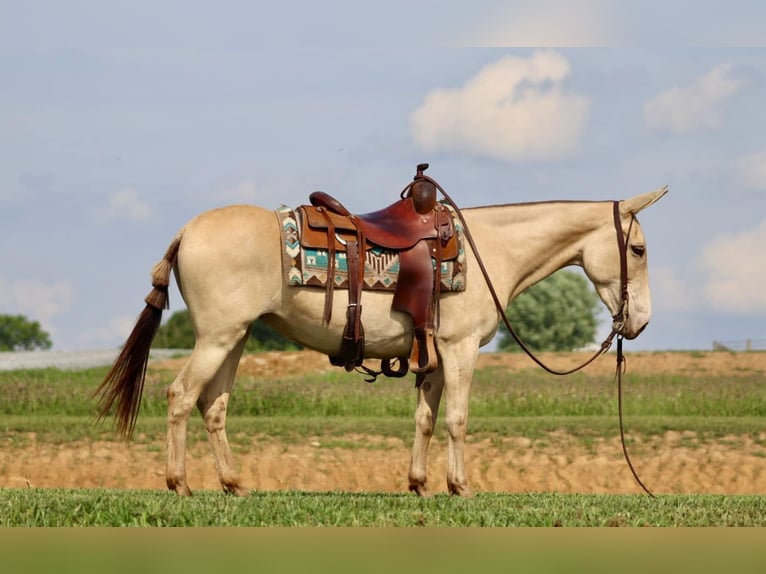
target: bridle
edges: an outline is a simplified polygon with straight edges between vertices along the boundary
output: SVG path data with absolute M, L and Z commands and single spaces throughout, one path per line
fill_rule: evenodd
M 626 362 L 623 352 L 623 333 L 629 314 L 629 299 L 627 257 L 628 244 L 625 237 L 629 238 L 636 218 L 632 212 L 627 234 L 623 233 L 619 201 L 613 201 L 613 218 L 620 260 L 620 289 L 621 299 L 619 308 L 612 318 L 612 329 L 597 351 L 583 363 L 576 367 L 568 370 L 557 370 L 546 365 L 534 354 L 516 333 L 505 312 L 505 307 L 500 300 L 494 287 L 461 211 L 446 191 L 433 178 L 421 173 L 416 176 L 416 180 L 426 180 L 435 186 L 454 210 L 462 225 L 465 237 L 471 247 L 498 312 L 509 332 L 515 341 L 530 358 L 547 372 L 556 375 L 567 375 L 581 370 L 607 351 L 611 347 L 613 340 L 617 338 L 615 376 L 618 388 L 618 413 L 621 442 L 624 457 L 636 481 L 647 494 L 653 498 L 653 494 L 640 479 L 629 457 L 625 441 L 622 401 L 622 376 L 626 369 Z

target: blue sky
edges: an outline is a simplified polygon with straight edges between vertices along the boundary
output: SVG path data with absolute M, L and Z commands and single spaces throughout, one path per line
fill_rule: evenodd
M 0 212 L 0 313 L 22 313 L 43 323 L 58 349 L 105 348 L 122 344 L 149 288 L 149 271 L 178 229 L 196 213 L 230 203 L 249 202 L 272 208 L 303 203 L 318 188 L 338 196 L 356 212 L 370 211 L 395 198 L 419 162 L 428 161 L 433 174 L 463 206 L 551 199 L 610 199 L 627 197 L 669 184 L 671 193 L 640 217 L 648 242 L 654 313 L 652 323 L 630 349 L 707 349 L 714 340 L 766 339 L 766 121 L 766 52 L 762 29 L 766 10 L 753 1 L 716 4 L 693 2 L 620 4 L 594 0 L 577 4 L 551 0 L 536 2 L 389 2 L 370 4 L 355 2 L 130 2 L 130 6 L 75 0 L 68 2 L 4 2 L 0 8 Z M 179 294 L 171 291 L 171 311 L 183 308 Z

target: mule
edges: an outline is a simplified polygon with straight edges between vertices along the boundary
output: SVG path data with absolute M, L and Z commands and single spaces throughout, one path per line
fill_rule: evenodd
M 168 389 L 166 486 L 180 495 L 190 495 L 185 459 L 188 418 L 196 405 L 204 420 L 222 488 L 230 494 L 245 495 L 248 491 L 242 486 L 226 433 L 227 407 L 241 355 L 253 321 L 260 318 L 294 341 L 329 355 L 338 354 L 345 322 L 344 300 L 336 298 L 331 323 L 323 324 L 324 289 L 287 286 L 282 269 L 282 248 L 279 222 L 273 211 L 250 205 L 236 205 L 207 211 L 188 222 L 175 236 L 162 260 L 152 269 L 153 289 L 146 299 L 146 305 L 112 369 L 99 388 L 101 418 L 115 410 L 118 431 L 130 438 L 137 418 L 150 346 L 167 303 L 167 289 L 172 269 L 195 330 L 196 342 L 190 358 Z M 627 340 L 637 337 L 651 320 L 651 306 L 645 238 L 635 215 L 661 198 L 667 187 L 618 202 L 619 213 L 611 201 L 557 201 L 498 205 L 465 209 L 462 213 L 499 298 L 507 304 L 523 291 L 564 266 L 581 266 L 615 321 L 614 330 Z M 408 475 L 409 489 L 420 495 L 428 495 L 427 453 L 443 394 L 445 399 L 445 422 L 448 433 L 447 487 L 454 495 L 470 495 L 464 463 L 464 454 L 472 376 L 480 348 L 490 342 L 498 329 L 499 314 L 486 282 L 478 270 L 475 250 L 466 247 L 466 290 L 441 293 L 440 322 L 436 338 L 440 366 L 418 385 L 414 441 Z M 392 310 L 390 292 L 364 291 L 365 357 L 382 359 L 407 356 L 412 343 L 412 324 L 409 316 Z M 624 291 L 621 279 L 621 264 L 628 272 Z M 620 242 L 615 240 L 616 230 L 621 228 Z

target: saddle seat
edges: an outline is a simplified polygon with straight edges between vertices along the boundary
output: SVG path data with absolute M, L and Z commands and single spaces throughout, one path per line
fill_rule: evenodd
M 393 372 L 384 365 L 383 372 L 388 375 L 404 375 L 408 362 L 412 371 L 420 375 L 436 370 L 438 362 L 434 339 L 436 310 L 441 282 L 441 262 L 458 257 L 459 246 L 450 211 L 436 200 L 436 187 L 421 175 L 427 164 L 421 164 L 413 181 L 402 193 L 402 198 L 384 209 L 366 214 L 354 215 L 336 199 L 322 191 L 310 194 L 310 204 L 299 207 L 301 226 L 301 244 L 307 247 L 328 250 L 328 278 L 326 285 L 324 320 L 328 324 L 331 318 L 336 252 L 345 252 L 348 266 L 349 296 L 346 327 L 339 356 L 331 358 L 331 362 L 350 370 L 361 365 L 364 358 L 364 337 L 361 319 L 361 295 L 364 278 L 365 251 L 372 245 L 398 252 L 400 269 L 391 309 L 407 313 L 412 317 L 414 338 L 409 359 L 400 357 L 400 372 Z
M 310 229 L 324 229 L 328 225 L 323 211 L 328 214 L 337 232 L 355 232 L 360 227 L 369 242 L 388 249 L 397 250 L 409 249 L 422 239 L 434 239 L 440 237 L 447 242 L 453 233 L 451 220 L 444 206 L 437 204 L 429 212 L 423 213 L 416 211 L 412 198 L 408 196 L 379 211 L 354 216 L 334 198 L 323 192 L 313 192 L 309 198 L 314 209 L 304 209 Z M 438 223 L 436 217 L 443 215 Z
M 316 191 L 309 196 L 312 206 L 300 206 L 308 226 L 303 236 L 308 246 L 319 247 L 327 243 L 327 225 L 331 222 L 336 232 L 342 239 L 344 235 L 355 235 L 358 229 L 362 230 L 367 241 L 376 245 L 397 251 L 410 248 L 422 239 L 434 239 L 438 237 L 445 241 L 449 241 L 453 234 L 452 219 L 444 205 L 438 204 L 428 213 L 417 213 L 411 197 L 406 197 L 381 210 L 359 215 L 353 215 L 334 198 L 322 191 Z M 342 209 L 344 213 L 337 211 L 333 209 Z M 338 248 L 344 242 L 338 241 Z

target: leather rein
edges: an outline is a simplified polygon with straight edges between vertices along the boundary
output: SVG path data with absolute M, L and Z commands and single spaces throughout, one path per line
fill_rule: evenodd
M 612 329 L 597 351 L 583 363 L 576 367 L 568 370 L 557 370 L 546 365 L 534 354 L 516 333 L 505 312 L 505 307 L 500 300 L 494 287 L 461 211 L 446 191 L 432 178 L 424 174 L 418 174 L 417 180 L 424 179 L 435 186 L 454 210 L 462 225 L 465 236 L 473 252 L 499 314 L 512 337 L 527 355 L 537 364 L 550 374 L 559 375 L 567 375 L 581 370 L 607 351 L 616 337 L 617 341 L 616 352 L 616 367 L 615 376 L 618 387 L 618 410 L 619 426 L 622 449 L 626 462 L 634 478 L 641 488 L 651 497 L 656 497 L 642 482 L 629 457 L 626 445 L 623 420 L 622 379 L 627 364 L 623 352 L 623 331 L 628 315 L 628 304 L 629 296 L 628 285 L 627 252 L 628 246 L 625 233 L 623 233 L 618 201 L 613 201 L 613 217 L 620 259 L 621 306 L 613 317 Z M 629 239 L 636 216 L 632 213 L 626 237 Z M 403 194 L 412 184 L 411 182 L 402 193 Z

